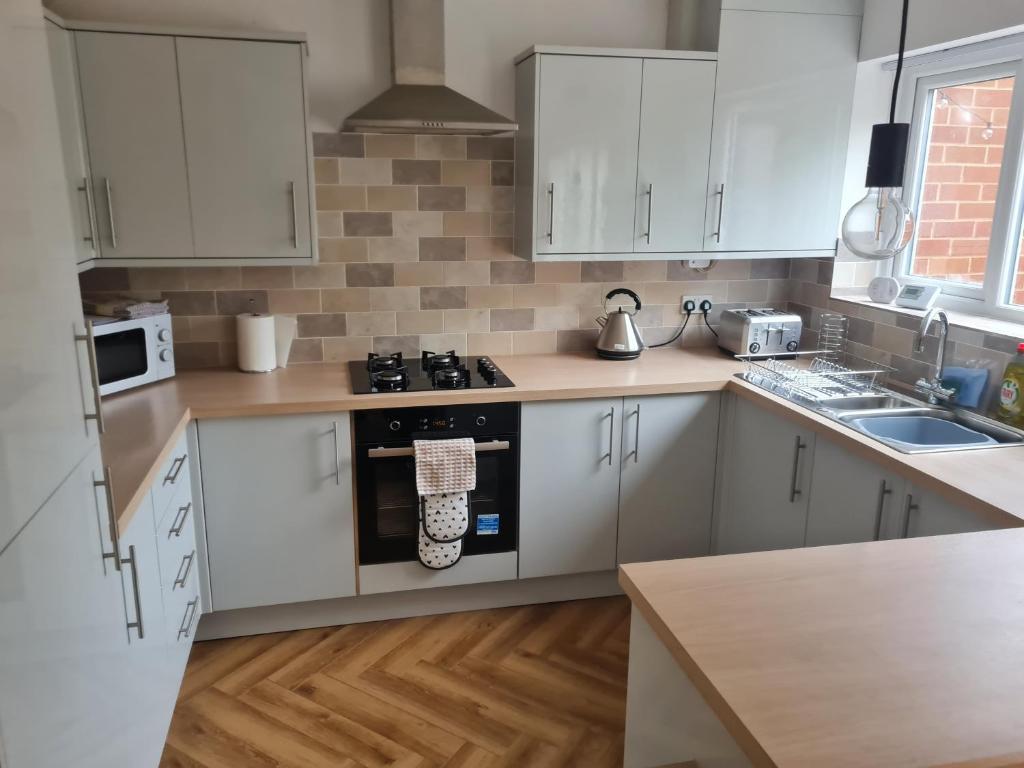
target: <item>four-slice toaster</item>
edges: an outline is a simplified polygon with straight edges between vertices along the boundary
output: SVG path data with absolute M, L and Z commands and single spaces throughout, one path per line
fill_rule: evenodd
M 736 355 L 783 355 L 796 353 L 800 343 L 802 327 L 802 320 L 800 316 L 770 308 L 736 309 L 723 311 L 720 322 L 718 344 L 723 349 Z

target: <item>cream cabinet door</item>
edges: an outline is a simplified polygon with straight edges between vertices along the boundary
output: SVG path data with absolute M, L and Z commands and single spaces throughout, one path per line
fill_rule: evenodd
M 196 257 L 202 259 L 311 258 L 309 174 L 302 59 L 303 49 L 299 44 L 179 37 L 176 41 L 189 186 L 192 204 Z
M 705 201 L 715 88 L 715 61 L 659 59 L 643 60 L 643 76 L 637 181 L 634 252 L 646 254 L 701 251 L 703 247 Z
M 537 159 L 535 183 L 537 252 L 547 254 L 624 253 L 633 251 L 634 211 L 642 70 L 642 60 L 631 58 L 543 55 L 539 57 L 539 91 L 536 145 Z
M 103 258 L 156 260 L 191 258 L 194 254 L 174 40 L 167 36 L 76 31 L 75 35 L 88 147 Z
M 1004 527 L 981 515 L 954 504 L 935 492 L 922 489 L 908 484 L 903 502 L 902 517 L 902 537 L 919 537 L 993 530 Z
M 805 13 L 723 10 L 721 21 L 709 182 L 705 246 L 707 250 L 740 251 L 833 249 L 837 237 L 862 17 Z

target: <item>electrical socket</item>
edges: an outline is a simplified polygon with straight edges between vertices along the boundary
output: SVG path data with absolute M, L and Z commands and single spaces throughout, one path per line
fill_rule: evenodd
M 711 295 L 691 295 L 689 296 L 682 296 L 680 307 L 681 314 L 686 314 L 685 305 L 687 301 L 692 301 L 695 308 L 694 312 L 699 313 L 700 312 L 699 308 L 702 301 L 706 300 L 713 303 Z

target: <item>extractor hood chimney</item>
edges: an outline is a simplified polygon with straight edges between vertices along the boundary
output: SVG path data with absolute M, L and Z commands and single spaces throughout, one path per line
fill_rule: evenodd
M 517 123 L 445 86 L 445 49 L 444 0 L 390 0 L 393 86 L 348 117 L 341 130 L 378 133 L 421 133 L 487 135 L 517 130 Z

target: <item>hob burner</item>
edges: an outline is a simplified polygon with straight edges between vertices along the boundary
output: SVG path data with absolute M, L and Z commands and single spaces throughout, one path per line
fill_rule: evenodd
M 388 356 L 381 356 L 374 353 L 368 353 L 366 369 L 372 373 L 376 372 L 401 370 L 405 369 L 402 353 L 399 352 Z

